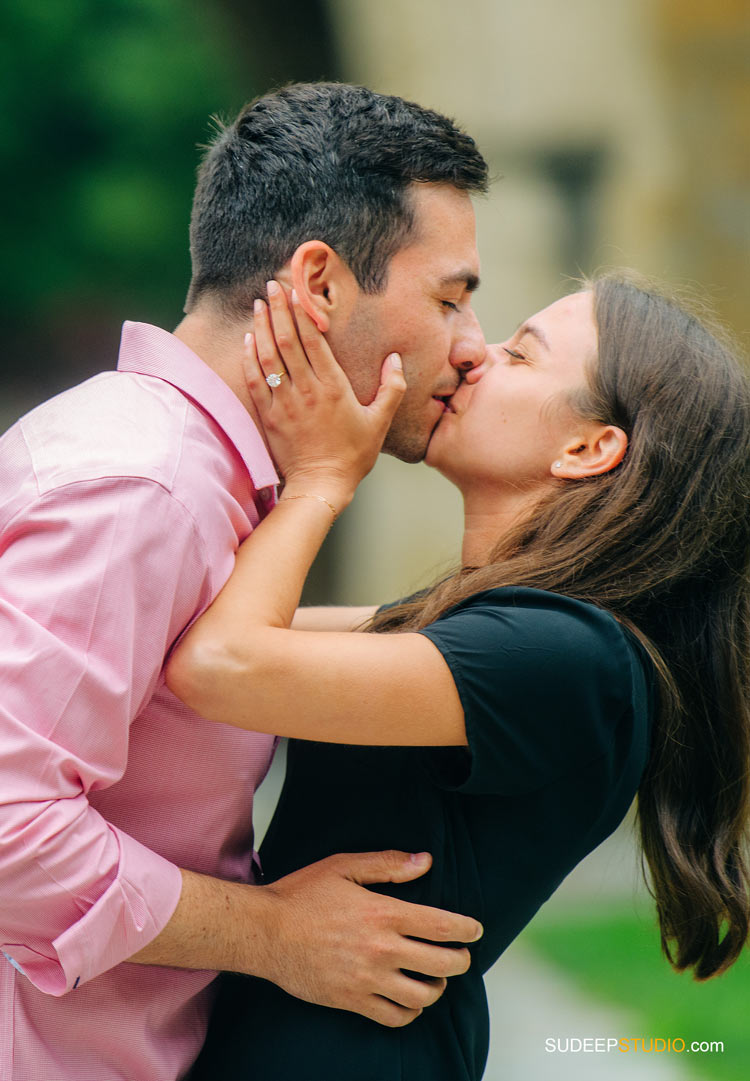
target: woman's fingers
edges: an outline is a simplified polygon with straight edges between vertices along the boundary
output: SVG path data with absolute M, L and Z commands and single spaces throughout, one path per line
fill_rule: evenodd
M 287 369 L 278 349 L 270 321 L 268 306 L 260 299 L 255 299 L 253 312 L 254 318 L 253 336 L 259 362 L 268 387 L 273 390 L 280 386 L 284 380 L 289 378 Z
M 254 306 L 255 337 L 260 363 L 267 377 L 277 375 L 283 380 L 285 375 L 302 390 L 312 387 L 314 377 L 323 383 L 349 389 L 349 381 L 336 360 L 325 338 L 303 307 L 295 290 L 291 295 L 292 308 L 291 312 L 283 289 L 276 281 L 268 281 L 268 306 L 261 300 L 256 300 Z
M 266 381 L 266 377 L 257 352 L 255 336 L 251 331 L 245 335 L 244 341 L 243 362 L 245 379 L 248 390 L 261 418 L 265 416 L 271 403 L 271 389 Z
M 313 372 L 321 382 L 328 383 L 333 382 L 348 386 L 349 383 L 332 352 L 327 341 L 303 307 L 295 290 L 293 290 L 291 296 L 293 309 L 300 341 Z
M 327 476 L 345 477 L 355 485 L 372 468 L 392 418 L 406 388 L 398 356 L 392 353 L 383 364 L 379 388 L 374 400 L 367 407 L 359 403 L 346 376 L 330 350 L 327 342 L 293 293 L 291 311 L 280 284 L 268 282 L 269 301 L 255 300 L 253 333 L 246 336 L 245 367 L 248 387 L 278 467 L 288 482 L 298 472 L 309 474 L 312 462 Z
M 291 311 L 283 288 L 274 280 L 267 283 L 268 304 L 259 299 L 254 302 L 254 328 L 256 345 L 260 363 L 266 377 L 270 376 L 272 389 L 282 386 L 286 378 L 300 390 L 307 391 L 318 381 L 348 389 L 348 380 L 339 366 L 324 337 L 302 306 L 295 292 L 292 292 L 292 309 Z
M 270 313 L 270 323 L 277 352 L 280 357 L 291 380 L 302 390 L 307 387 L 313 374 L 305 349 L 302 344 L 283 288 L 274 280 L 267 282 L 268 302 Z
M 384 436 L 402 399 L 406 388 L 401 358 L 398 353 L 392 353 L 386 359 L 381 369 L 381 379 L 376 396 L 368 410 Z

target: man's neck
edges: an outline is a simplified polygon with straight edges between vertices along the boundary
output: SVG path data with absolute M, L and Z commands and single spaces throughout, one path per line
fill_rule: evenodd
M 221 320 L 209 308 L 199 309 L 185 316 L 173 333 L 227 384 L 249 413 L 262 435 L 263 429 L 246 385 L 243 362 L 244 334 L 251 329 L 251 319 L 244 329 Z

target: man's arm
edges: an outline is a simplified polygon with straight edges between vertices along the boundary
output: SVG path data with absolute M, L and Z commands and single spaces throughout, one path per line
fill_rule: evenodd
M 211 596 L 196 530 L 184 509 L 159 483 L 137 479 L 76 481 L 36 496 L 32 472 L 27 500 L 17 508 L 8 497 L 13 516 L 3 527 L 0 569 L 0 880 L 0 945 L 40 990 L 59 996 L 128 958 L 162 929 L 180 899 L 181 879 L 178 867 L 104 818 L 89 802 L 89 794 L 115 786 L 127 768 L 131 725 L 157 688 L 163 656 L 196 609 Z
M 405 1014 L 378 1001 L 394 996 L 411 1011 L 423 1004 L 425 991 L 400 974 L 401 966 L 437 975 L 463 970 L 466 956 L 412 942 L 409 936 L 457 942 L 474 936 L 475 922 L 422 910 L 370 892 L 356 883 L 370 880 L 360 868 L 363 857 L 336 857 L 267 888 L 237 885 L 185 872 L 107 821 L 88 802 L 89 791 L 115 785 L 127 767 L 130 725 L 158 685 L 161 660 L 174 638 L 208 596 L 200 542 L 181 506 L 159 485 L 148 481 L 110 482 L 104 480 L 72 486 L 37 500 L 5 530 L 0 595 L 0 866 L 0 945 L 41 991 L 60 996 L 136 954 L 152 963 L 194 968 L 235 968 L 267 977 L 296 994 L 404 1023 Z M 406 874 L 375 856 L 378 880 L 414 877 L 418 869 Z M 167 537 L 169 559 L 154 563 L 153 552 Z
M 469 966 L 469 950 L 432 944 L 442 942 L 476 941 L 482 929 L 475 919 L 400 901 L 362 888 L 366 883 L 407 881 L 423 874 L 432 863 L 428 855 L 382 852 L 334 856 L 289 875 L 270 886 L 245 886 L 183 871 L 183 891 L 175 913 L 161 934 L 129 960 L 142 964 L 231 970 L 265 978 L 304 1000 L 361 1014 L 389 1027 L 405 1026 L 443 993 L 446 977 L 465 972 Z M 403 970 L 420 972 L 433 978 L 428 981 L 409 978 Z

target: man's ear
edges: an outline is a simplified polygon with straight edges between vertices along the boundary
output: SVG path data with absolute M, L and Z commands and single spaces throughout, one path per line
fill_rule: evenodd
M 588 427 L 579 434 L 579 438 L 568 442 L 551 466 L 551 471 L 554 476 L 563 479 L 578 479 L 589 476 L 599 475 L 612 470 L 622 461 L 628 446 L 628 438 L 625 432 L 617 426 L 596 424 Z
M 303 308 L 323 334 L 330 329 L 330 316 L 338 309 L 347 309 L 352 303 L 357 291 L 356 279 L 345 263 L 329 245 L 317 240 L 310 240 L 300 245 L 293 254 L 290 262 L 291 284 L 296 291 Z

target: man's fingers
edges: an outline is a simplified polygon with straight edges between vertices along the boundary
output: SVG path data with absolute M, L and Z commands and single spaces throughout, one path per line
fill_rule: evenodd
M 444 992 L 447 986 L 447 980 L 443 979 L 435 980 L 423 980 L 414 978 L 402 972 L 395 976 L 393 990 L 388 992 L 391 1000 L 404 1007 L 415 1010 L 421 1010 L 434 1004 Z
M 446 979 L 430 980 L 421 980 L 413 978 L 404 973 L 397 973 L 387 990 L 387 997 L 376 995 L 371 996 L 373 1011 L 372 1018 L 392 1027 L 401 1027 L 409 1023 L 439 999 L 447 987 Z
M 403 935 L 435 942 L 460 942 L 473 943 L 482 937 L 483 929 L 480 923 L 474 918 L 426 906 L 385 898 L 384 902 L 392 906 L 398 906 L 396 919 L 397 929 Z M 407 854 L 393 849 L 380 852 L 349 854 L 340 854 L 331 858 L 336 862 L 337 870 L 346 877 L 361 885 L 389 882 L 405 882 L 418 878 L 430 868 L 432 861 L 430 853 Z
M 443 910 L 406 902 L 400 902 L 401 908 L 397 921 L 397 928 L 401 934 L 420 939 L 438 943 L 474 943 L 482 937 L 483 929 L 480 923 L 474 918 Z
M 421 1014 L 422 1009 L 408 1009 L 389 999 L 378 995 L 371 995 L 365 1007 L 360 1011 L 363 1015 L 384 1026 L 393 1028 L 404 1027 Z
M 382 903 L 390 909 L 393 927 L 402 935 L 433 942 L 458 942 L 473 943 L 482 937 L 483 928 L 475 918 L 440 909 L 384 897 Z M 431 868 L 432 859 L 429 853 L 408 854 L 394 850 L 385 850 L 381 852 L 341 854 L 330 858 L 339 873 L 361 885 L 389 882 L 404 882 L 418 878 Z M 431 975 L 445 975 L 441 971 Z
M 378 852 L 340 854 L 330 859 L 335 861 L 339 873 L 361 885 L 388 882 L 398 883 L 410 881 L 423 875 L 431 866 L 432 860 L 430 853 L 408 853 L 396 850 L 385 850 Z
M 366 889 L 365 883 L 409 881 L 425 873 L 432 863 L 428 853 L 382 852 L 333 855 L 294 873 L 265 888 L 271 901 L 271 939 L 278 944 L 254 973 L 277 983 L 291 994 L 324 1005 L 351 1010 L 392 1028 L 406 1025 L 437 1000 L 445 990 L 447 978 L 466 972 L 470 963 L 469 950 L 453 944 L 478 940 L 483 929 L 473 918 L 407 902 Z
M 471 955 L 466 947 L 454 947 L 438 946 L 428 942 L 409 941 L 408 950 L 404 950 L 404 962 L 401 967 L 413 972 L 440 980 L 465 973 L 469 969 L 471 962 Z

